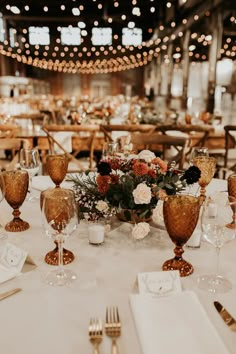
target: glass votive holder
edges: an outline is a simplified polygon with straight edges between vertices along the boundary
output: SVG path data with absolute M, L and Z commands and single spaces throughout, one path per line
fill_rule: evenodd
M 105 228 L 104 224 L 96 223 L 92 223 L 88 225 L 88 239 L 90 244 L 95 245 L 100 245 L 104 243 L 104 240 Z

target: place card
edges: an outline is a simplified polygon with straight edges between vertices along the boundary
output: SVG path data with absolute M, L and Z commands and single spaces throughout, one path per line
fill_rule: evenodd
M 178 293 L 182 291 L 180 278 L 179 271 L 166 271 L 162 272 L 153 272 L 139 273 L 137 278 L 138 282 L 138 288 L 140 294 L 148 294 L 154 297 L 166 296 Z
M 31 257 L 27 255 L 27 252 L 8 242 L 4 242 L 0 249 L 0 283 L 2 283 L 15 277 L 21 274 L 21 272 L 24 272 L 24 266 L 27 263 L 36 266 Z

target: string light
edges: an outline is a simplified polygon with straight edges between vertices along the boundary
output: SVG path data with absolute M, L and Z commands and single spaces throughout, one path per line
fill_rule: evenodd
M 10 46 L 6 39 L 0 47 L 0 53 L 4 55 L 33 66 L 44 69 L 58 71 L 76 73 L 99 73 L 120 71 L 142 66 L 148 64 L 153 58 L 158 56 L 159 52 L 167 50 L 167 45 L 170 41 L 174 41 L 179 37 L 183 37 L 185 29 L 172 33 L 177 24 L 173 20 L 168 24 L 159 26 L 159 37 L 154 40 L 152 38 L 143 42 L 138 46 L 123 46 L 114 44 L 107 47 L 89 47 L 85 46 L 79 47 L 62 47 L 60 38 L 55 38 L 58 45 L 54 47 L 52 54 L 49 53 L 49 47 L 30 46 L 25 37 L 21 37 L 18 42 L 14 42 L 15 48 Z M 199 45 L 206 47 L 211 44 L 212 38 L 211 34 L 199 34 L 195 32 L 191 34 L 191 40 L 193 40 Z M 231 44 L 231 38 L 227 37 L 220 54 L 233 57 L 236 55 L 235 49 Z M 195 44 L 190 44 L 191 47 L 195 46 L 195 49 L 189 50 L 189 57 L 193 56 L 197 59 L 207 60 L 207 56 L 197 52 Z M 182 23 L 187 29 L 188 24 L 201 18 L 196 14 L 191 17 L 181 19 Z M 140 16 L 142 10 L 137 6 L 137 0 L 132 0 L 133 7 L 132 12 L 132 16 Z M 72 12 L 74 16 L 79 16 L 84 9 L 83 4 L 76 7 L 72 7 Z M 84 37 L 88 35 L 88 31 L 84 30 L 86 26 L 85 22 L 79 21 L 77 26 L 82 29 L 81 33 Z M 182 55 L 180 49 L 173 54 L 174 59 L 179 61 Z M 150 13 L 158 11 L 151 0 L 150 0 Z M 113 23 L 114 19 L 111 15 L 105 20 L 109 23 Z M 44 12 L 49 12 L 49 7 L 45 5 L 41 7 Z M 59 9 L 65 12 L 66 6 L 60 3 Z M 134 22 L 129 21 L 128 27 L 132 28 L 135 26 Z M 170 1 L 166 3 L 166 8 L 171 8 L 172 4 Z M 98 9 L 103 9 L 101 2 L 96 4 Z M 121 19 L 125 21 L 128 15 L 122 14 Z M 113 38 L 115 41 L 119 39 L 118 35 L 114 33 Z M 119 7 L 119 1 L 114 1 L 114 7 Z M 235 23 L 235 17 L 231 15 L 230 22 Z M 153 33 L 153 28 L 148 28 L 147 33 Z M 24 6 L 25 11 L 29 11 L 29 5 Z M 28 34 L 27 29 L 23 29 L 21 33 Z M 94 26 L 98 26 L 99 22 L 95 19 Z M 11 12 L 11 5 L 5 7 Z M 209 16 L 210 12 L 206 11 L 204 16 Z M 108 55 L 118 56 L 107 59 Z M 22 51 L 22 44 L 25 49 L 26 52 Z M 81 44 L 85 40 L 81 37 Z M 21 42 L 21 48 L 19 48 L 19 42 Z M 163 32 L 163 36 L 161 39 L 161 32 Z M 80 57 L 80 61 L 75 59 Z M 35 54 L 36 58 L 32 58 Z

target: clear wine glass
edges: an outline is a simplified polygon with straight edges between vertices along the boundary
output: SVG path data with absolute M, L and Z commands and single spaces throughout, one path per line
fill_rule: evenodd
M 200 288 L 204 290 L 207 290 L 213 293 L 217 293 L 226 292 L 231 290 L 232 286 L 229 280 L 224 277 L 220 274 L 219 261 L 221 248 L 227 243 L 235 238 L 235 231 L 232 229 L 230 229 L 226 226 L 231 218 L 232 210 L 232 206 L 236 204 L 236 199 L 229 196 L 227 192 L 219 192 L 214 195 L 210 197 L 207 197 L 203 205 L 203 209 L 201 219 L 202 235 L 203 239 L 215 247 L 216 253 L 216 269 L 214 274 L 210 274 L 199 276 L 197 280 Z
M 78 224 L 78 214 L 74 194 L 72 190 L 70 190 L 61 188 L 49 189 L 44 195 L 42 210 L 42 214 L 43 224 L 47 235 L 58 243 L 58 265 L 57 269 L 49 271 L 45 278 L 47 284 L 55 286 L 62 286 L 71 284 L 76 278 L 76 274 L 68 269 L 64 269 L 63 262 L 63 245 L 65 241 L 75 230 Z
M 28 188 L 29 195 L 27 199 L 25 200 L 33 201 L 38 198 L 31 196 L 31 194 L 32 178 L 39 172 L 40 164 L 40 156 L 37 148 L 32 148 L 34 149 L 21 149 L 20 152 L 20 161 L 19 161 L 21 169 L 27 171 L 29 176 L 29 190 Z
M 104 142 L 102 155 L 102 159 L 105 160 L 106 160 L 115 156 L 117 156 L 116 155 L 118 151 L 118 143 L 116 142 Z
M 209 151 L 207 147 L 193 147 L 191 153 L 190 163 L 192 166 L 194 158 L 198 157 L 199 156 L 207 156 L 208 158 L 209 154 Z

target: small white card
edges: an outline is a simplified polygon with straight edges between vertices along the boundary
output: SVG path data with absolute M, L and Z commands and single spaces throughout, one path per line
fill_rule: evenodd
M 27 259 L 27 252 L 23 250 L 8 242 L 4 242 L 4 243 L 0 249 L 0 283 L 4 282 L 13 278 L 20 274 L 25 263 Z
M 161 272 L 156 272 L 138 273 L 138 288 L 140 294 L 149 294 L 156 297 L 162 296 L 166 296 L 178 293 L 182 291 L 180 278 L 179 271 L 165 271 Z

